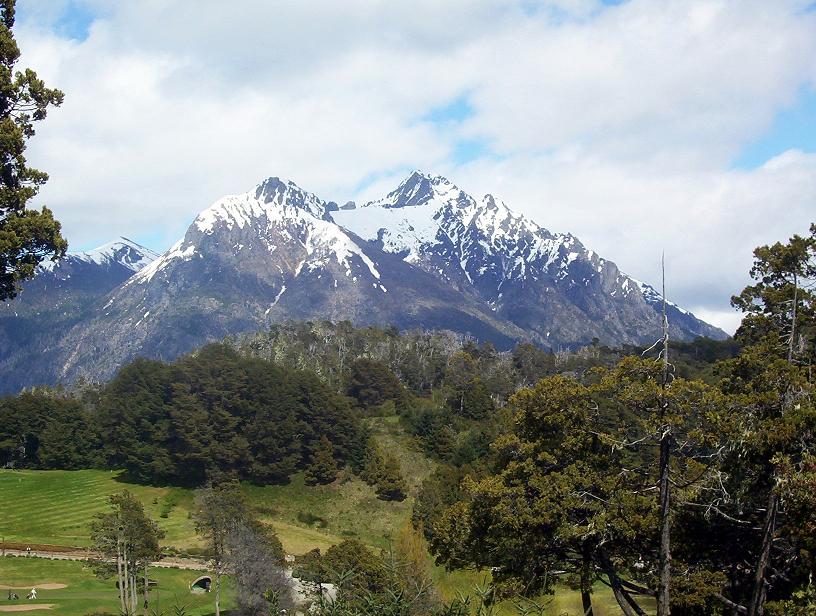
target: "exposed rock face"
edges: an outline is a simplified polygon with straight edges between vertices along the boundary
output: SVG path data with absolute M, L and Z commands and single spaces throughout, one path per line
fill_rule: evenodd
M 106 296 L 159 255 L 125 238 L 121 238 L 87 253 L 74 253 L 57 263 L 47 262 L 42 265 L 34 279 L 26 283 L 21 294 L 11 302 L 0 303 L 0 393 L 15 392 L 27 385 L 56 383 L 56 370 L 62 354 L 63 340 L 73 327 L 92 319 Z
M 109 258 L 78 255 L 40 273 L 25 289 L 22 304 L 10 303 L 0 324 L 0 337 L 27 321 L 33 329 L 45 314 L 55 325 L 27 343 L 44 366 L 31 378 L 21 372 L 25 354 L 0 356 L 0 374 L 14 374 L 8 391 L 30 383 L 109 377 L 119 365 L 138 355 L 171 359 L 206 342 L 287 319 L 347 319 L 356 323 L 451 329 L 506 347 L 522 339 L 557 348 L 588 343 L 595 337 L 610 345 L 652 342 L 659 333 L 662 298 L 652 288 L 629 277 L 569 235 L 553 233 L 515 213 L 491 194 L 477 200 L 441 177 L 414 173 L 383 199 L 359 206 L 351 202 L 339 207 L 278 178 L 269 178 L 247 193 L 222 198 L 199 214 L 182 239 L 158 258 L 130 243 Z M 726 334 L 670 303 L 669 318 L 674 339 L 688 339 L 702 335 L 722 339 Z

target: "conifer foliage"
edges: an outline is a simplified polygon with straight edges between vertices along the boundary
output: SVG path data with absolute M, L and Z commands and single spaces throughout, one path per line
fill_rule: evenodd
M 581 590 L 585 615 L 593 613 L 592 588 L 599 581 L 609 586 L 625 616 L 646 615 L 647 601 L 656 603 L 658 614 L 708 615 L 713 614 L 809 614 L 815 611 L 813 577 L 816 570 L 813 531 L 816 526 L 816 408 L 813 397 L 813 365 L 816 354 L 816 226 L 811 226 L 810 235 L 758 248 L 751 274 L 754 282 L 732 301 L 747 314 L 735 338 L 744 345 L 737 356 L 718 362 L 708 382 L 677 376 L 669 358 L 670 345 L 665 331 L 658 358 L 626 356 L 614 366 L 597 367 L 580 374 L 548 376 L 510 398 L 509 424 L 491 446 L 497 458 L 482 476 L 464 473 L 457 489 L 446 488 L 439 473 L 424 483 L 415 510 L 415 520 L 423 522 L 437 560 L 450 568 L 490 568 L 499 593 L 528 595 L 551 591 L 557 580 Z M 468 362 L 461 357 L 454 373 L 467 384 Z
M 32 69 L 14 70 L 21 54 L 12 31 L 15 21 L 16 0 L 3 0 L 0 4 L 0 300 L 12 299 L 18 292 L 18 282 L 34 275 L 37 265 L 48 257 L 58 258 L 64 255 L 68 245 L 60 233 L 60 223 L 54 219 L 51 211 L 44 207 L 39 211 L 27 208 L 28 203 L 48 179 L 48 174 L 28 166 L 25 159 L 26 141 L 35 135 L 34 122 L 45 119 L 49 106 L 59 106 L 63 100 L 63 92 L 48 88 Z
M 110 449 L 111 464 L 125 468 L 136 480 L 198 486 L 214 472 L 230 473 L 260 484 L 287 482 L 292 474 L 311 465 L 319 482 L 330 480 L 331 468 L 330 457 L 341 463 L 350 462 L 359 446 L 362 429 L 345 399 L 325 387 L 313 374 L 275 366 L 263 360 L 247 358 L 222 345 L 211 345 L 172 365 L 140 359 L 124 368 L 104 390 L 100 402 L 100 430 Z
M 381 500 L 392 501 L 402 501 L 407 497 L 408 488 L 402 475 L 398 459 L 391 452 L 384 452 L 373 439 L 369 439 L 365 451 L 362 470 L 360 474 L 364 481 L 375 487 L 377 495 Z
M 338 471 L 331 441 L 324 435 L 320 440 L 317 448 L 312 455 L 310 463 L 306 470 L 305 475 L 306 483 L 311 485 L 320 484 L 326 484 L 330 483 L 336 479 Z

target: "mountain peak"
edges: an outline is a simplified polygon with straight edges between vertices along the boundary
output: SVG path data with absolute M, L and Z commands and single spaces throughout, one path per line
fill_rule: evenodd
M 428 174 L 416 169 L 392 191 L 385 197 L 379 200 L 371 202 L 366 205 L 377 205 L 381 207 L 391 209 L 420 206 L 432 201 L 443 201 L 458 200 L 462 197 L 468 198 L 463 192 L 446 178 L 442 176 Z
M 235 227 L 242 228 L 253 225 L 257 219 L 279 219 L 289 209 L 302 212 L 318 218 L 324 218 L 328 209 L 326 203 L 315 195 L 304 190 L 291 181 L 272 176 L 261 182 L 252 190 L 246 193 L 224 196 L 199 214 L 194 223 L 197 229 L 206 234 L 211 234 L 217 225 L 223 224 L 230 229 Z
M 263 181 L 256 187 L 254 195 L 257 200 L 264 204 L 270 204 L 290 206 L 305 209 L 310 213 L 319 217 L 323 215 L 325 208 L 323 201 L 313 194 L 306 191 L 290 180 L 285 180 L 276 176 L 272 176 Z
M 120 264 L 135 272 L 140 270 L 158 257 L 157 253 L 125 237 L 120 237 L 114 240 L 87 252 L 76 254 L 78 258 L 100 264 L 115 262 Z
M 120 237 L 88 251 L 70 252 L 66 255 L 66 260 L 77 262 L 92 263 L 98 265 L 107 265 L 117 263 L 136 273 L 160 256 L 153 251 L 125 237 Z M 40 269 L 51 271 L 59 265 L 59 261 L 45 261 L 40 265 Z

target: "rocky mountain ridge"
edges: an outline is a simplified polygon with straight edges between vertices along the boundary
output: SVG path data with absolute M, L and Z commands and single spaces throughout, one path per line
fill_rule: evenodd
M 349 203 L 342 207 L 273 176 L 246 193 L 223 197 L 201 212 L 178 242 L 159 257 L 126 243 L 111 252 L 111 248 L 72 257 L 72 263 L 110 269 L 117 264 L 130 272 L 100 285 L 98 295 L 83 294 L 82 309 L 76 308 L 59 340 L 33 346 L 48 349 L 50 373 L 39 376 L 50 382 L 108 378 L 120 364 L 138 355 L 168 359 L 224 336 L 259 329 L 273 322 L 290 319 L 326 319 L 411 328 L 446 328 L 506 347 L 524 339 L 553 348 L 582 345 L 596 338 L 609 345 L 651 343 L 659 333 L 662 298 L 653 288 L 626 275 L 569 234 L 553 233 L 521 215 L 490 194 L 476 200 L 443 177 L 414 172 L 384 198 L 360 205 Z M 726 334 L 671 303 L 667 304 L 672 338 L 687 339 L 702 335 L 722 339 Z M 46 305 L 50 301 L 49 276 L 59 275 L 68 260 L 36 276 L 20 297 L 40 296 Z M 15 324 L 7 308 L 0 321 L 0 336 Z M 0 375 L 8 368 L 19 372 L 19 364 L 0 359 Z

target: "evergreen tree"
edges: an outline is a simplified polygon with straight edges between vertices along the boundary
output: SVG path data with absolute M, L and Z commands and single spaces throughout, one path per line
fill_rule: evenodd
M 387 453 L 383 459 L 382 469 L 379 477 L 377 481 L 376 492 L 380 499 L 390 501 L 403 501 L 407 496 L 408 491 L 407 486 L 403 478 L 398 460 L 393 454 Z
M 368 485 L 376 486 L 382 476 L 384 469 L 384 457 L 379 447 L 373 438 L 369 438 L 366 444 L 362 467 L 360 472 L 360 476 Z
M 63 393 L 44 390 L 23 393 L 16 397 L 0 398 L 0 466 L 6 465 L 18 467 L 53 469 L 75 469 L 96 467 L 104 463 L 101 441 L 92 417 L 79 401 Z
M 671 415 L 659 415 L 663 394 L 660 385 L 660 363 L 630 358 L 614 369 L 596 372 L 592 388 L 564 376 L 544 377 L 534 388 L 520 391 L 511 401 L 513 416 L 512 433 L 499 437 L 494 444 L 498 457 L 495 474 L 478 481 L 466 478 L 459 501 L 429 516 L 431 543 L 439 561 L 453 568 L 470 567 L 491 568 L 495 584 L 502 593 L 531 596 L 552 590 L 559 577 L 582 592 L 585 612 L 591 613 L 591 587 L 600 576 L 608 581 L 624 614 L 645 614 L 635 596 L 642 593 L 656 595 L 659 554 L 657 468 L 660 428 L 668 420 L 678 441 L 674 449 L 673 478 L 681 487 L 671 513 L 675 514 L 680 502 L 708 495 L 715 485 L 713 474 L 693 457 L 698 452 L 710 460 L 718 448 L 714 435 L 724 433 L 723 400 L 717 391 L 700 383 L 673 382 L 671 393 Z M 701 564 L 692 560 L 677 567 L 696 580 L 706 580 L 706 586 L 694 590 L 708 601 L 719 588 L 704 575 L 696 575 Z M 428 498 L 423 491 L 420 503 Z
M 359 402 L 362 407 L 369 408 L 378 406 L 389 400 L 397 400 L 405 393 L 399 380 L 389 368 L 382 363 L 365 358 L 361 358 L 352 363 L 348 379 L 347 394 Z
M 809 237 L 794 236 L 787 242 L 757 248 L 751 274 L 755 282 L 732 299 L 732 304 L 747 313 L 736 335 L 746 346 L 737 358 L 724 362 L 719 369 L 724 389 L 739 399 L 744 410 L 739 420 L 743 436 L 730 459 L 727 488 L 734 497 L 726 509 L 728 516 L 724 523 L 731 534 L 739 536 L 726 567 L 731 580 L 725 599 L 750 616 L 763 614 L 767 600 L 774 598 L 780 588 L 785 595 L 791 588 L 805 583 L 797 573 L 805 541 L 797 530 L 813 525 L 814 513 L 801 505 L 800 479 L 807 476 L 816 442 L 816 408 L 814 404 L 812 367 L 816 345 L 816 297 L 812 290 L 816 272 L 816 225 L 811 225 Z M 752 563 L 746 571 L 745 562 Z
M 27 166 L 25 157 L 26 141 L 35 135 L 34 123 L 45 118 L 49 106 L 60 106 L 64 96 L 59 90 L 47 88 L 32 69 L 14 72 L 20 53 L 12 31 L 15 21 L 15 0 L 3 0 L 0 4 L 0 300 L 11 299 L 17 294 L 19 281 L 32 277 L 38 264 L 48 257 L 57 259 L 64 255 L 68 245 L 60 233 L 60 224 L 53 217 L 51 211 L 44 207 L 39 211 L 28 209 L 27 205 L 48 178 L 47 174 Z
M 455 399 L 459 404 L 458 413 L 466 418 L 479 421 L 488 418 L 494 410 L 494 404 L 490 392 L 481 379 L 477 377 L 471 381 Z
M 305 474 L 306 483 L 310 485 L 322 484 L 326 484 L 330 483 L 336 479 L 338 471 L 337 464 L 334 456 L 332 444 L 326 436 L 322 436 L 317 447 L 311 457 L 310 464 L 307 466 Z

